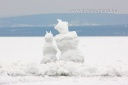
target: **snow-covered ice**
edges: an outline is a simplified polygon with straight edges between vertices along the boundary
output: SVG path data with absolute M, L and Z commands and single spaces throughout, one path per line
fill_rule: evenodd
M 127 54 L 128 46 L 128 37 L 80 37 L 79 47 L 84 54 L 85 56 L 85 60 L 84 64 L 78 63 L 69 62 L 59 61 L 55 63 L 41 64 L 40 63 L 43 57 L 43 48 L 44 38 L 42 37 L 0 37 L 0 85 L 43 85 L 41 84 L 47 85 L 56 84 L 54 85 L 66 84 L 64 83 L 71 85 L 71 84 L 76 85 L 85 85 L 83 84 L 92 85 L 107 85 L 108 83 L 111 85 L 128 85 L 128 52 Z
M 1 81 L 0 79 L 0 85 L 109 85 L 107 84 L 112 85 L 127 85 L 128 83 L 128 78 L 126 77 L 113 77 L 115 78 L 111 77 L 51 77 L 45 76 L 47 77 L 34 76 L 36 77 L 30 76 L 26 76 L 20 77 L 22 76 L 16 77 L 12 77 L 9 76 L 5 77 L 0 77 Z

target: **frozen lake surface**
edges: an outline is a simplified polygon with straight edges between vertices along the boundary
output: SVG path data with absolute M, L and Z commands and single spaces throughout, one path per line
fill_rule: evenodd
M 70 63 L 66 63 L 65 67 L 64 71 L 66 69 L 71 72 L 72 72 L 73 76 L 63 76 L 51 77 L 47 75 L 40 75 L 35 72 L 40 71 L 43 73 L 39 68 L 44 69 L 45 67 L 49 67 L 50 65 L 39 66 L 38 68 L 34 68 L 39 65 L 39 64 L 43 57 L 42 49 L 43 45 L 43 37 L 0 37 L 0 85 L 43 85 L 58 85 L 62 84 L 72 85 L 70 84 L 77 85 L 86 85 L 84 84 L 91 85 L 108 85 L 108 83 L 111 85 L 127 85 L 128 83 L 128 52 L 127 54 L 128 46 L 128 37 L 82 37 L 78 38 L 80 39 L 79 47 L 84 54 L 85 58 L 85 61 L 84 66 L 80 64 L 76 64 Z M 52 64 L 58 66 L 59 69 L 61 66 L 58 64 L 62 64 L 63 68 L 65 63 L 61 62 L 60 62 Z M 71 64 L 74 68 L 74 70 L 69 70 Z M 75 74 L 77 73 L 82 73 L 80 74 Z M 34 71 L 30 70 L 35 69 Z M 53 68 L 57 68 L 55 67 L 53 66 Z M 49 74 L 52 75 L 54 74 Z

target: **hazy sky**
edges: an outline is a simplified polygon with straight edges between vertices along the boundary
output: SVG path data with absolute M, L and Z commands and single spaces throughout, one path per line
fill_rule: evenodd
M 69 13 L 70 11 L 70 9 L 86 9 L 84 10 L 89 9 L 117 9 L 118 11 L 118 13 L 123 13 L 128 14 L 128 0 L 0 0 L 0 17 L 6 17 L 15 16 L 30 15 L 35 14 L 52 13 Z

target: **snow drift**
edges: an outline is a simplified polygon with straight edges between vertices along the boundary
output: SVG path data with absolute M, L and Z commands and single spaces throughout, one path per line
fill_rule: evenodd
M 61 61 L 59 61 L 55 63 L 40 64 L 36 63 L 30 63 L 26 64 L 20 63 L 4 64 L 0 64 L 0 76 L 44 76 L 42 77 L 47 76 L 80 76 L 87 77 L 94 76 L 92 77 L 97 76 L 117 76 L 119 77 L 124 76 L 128 76 L 128 68 L 125 67 L 128 67 L 128 65 L 124 64 L 126 65 L 121 64 L 117 64 L 113 66 L 111 65 L 112 66 L 107 65 L 109 66 L 105 66 L 99 65 L 101 66 L 95 65 L 96 66 L 92 65 L 94 66 L 89 65 L 85 65 L 81 63 L 67 62 Z

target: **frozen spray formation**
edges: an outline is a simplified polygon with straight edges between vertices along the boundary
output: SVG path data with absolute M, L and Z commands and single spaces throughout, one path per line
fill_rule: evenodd
M 43 61 L 42 59 L 41 63 L 48 63 L 57 61 L 56 55 L 57 51 L 57 49 L 56 49 L 54 44 L 53 43 L 53 35 L 50 31 L 50 33 L 46 32 L 46 34 L 44 38 L 46 38 L 43 40 L 45 40 L 43 48 Z
M 60 20 L 61 19 L 58 19 L 58 23 L 54 28 L 61 34 L 56 35 L 55 38 L 56 43 L 58 48 L 61 52 L 61 54 L 59 58 L 59 60 L 69 62 L 71 61 L 77 63 L 75 62 L 79 63 L 83 63 L 84 61 L 84 57 L 83 55 L 78 48 L 78 46 L 79 40 L 76 32 L 75 31 L 71 31 L 71 33 L 68 29 L 68 22 Z M 51 32 L 49 33 L 46 32 L 45 39 L 45 41 L 43 49 L 43 59 L 41 63 L 46 63 L 58 61 L 57 60 L 56 56 L 57 52 L 57 51 L 54 44 L 53 43 L 53 36 Z
M 71 33 L 68 29 L 68 22 L 60 20 L 61 19 L 58 19 L 58 23 L 54 28 L 61 34 L 56 35 L 55 38 L 56 42 L 58 47 L 61 52 L 61 54 L 59 60 L 68 61 L 76 62 L 80 62 L 83 63 L 84 61 L 84 56 L 83 55 L 78 48 L 78 46 L 79 40 L 76 32 L 75 31 L 71 31 Z

